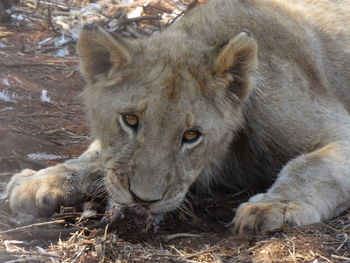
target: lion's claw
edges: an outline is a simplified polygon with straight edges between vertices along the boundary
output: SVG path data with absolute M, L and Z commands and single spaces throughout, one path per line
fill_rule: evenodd
M 66 169 L 63 165 L 58 165 L 56 166 L 41 170 L 37 172 L 27 169 L 13 176 L 7 187 L 6 193 L 8 198 L 11 210 L 18 214 L 26 214 L 36 216 L 46 216 L 51 214 L 58 209 L 62 205 L 79 198 L 78 192 L 72 197 L 73 190 L 69 182 L 70 171 Z
M 303 218 L 301 206 L 295 202 L 283 201 L 278 202 L 254 203 L 249 202 L 241 205 L 239 208 L 235 217 L 231 224 L 231 231 L 239 237 L 243 239 L 249 239 L 253 238 L 253 236 L 265 231 L 277 229 L 282 227 L 286 225 L 291 226 L 295 226 L 303 224 Z

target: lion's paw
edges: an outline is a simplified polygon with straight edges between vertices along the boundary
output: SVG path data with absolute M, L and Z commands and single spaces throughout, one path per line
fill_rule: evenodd
M 250 202 L 242 204 L 239 208 L 235 217 L 230 225 L 231 225 L 233 233 L 242 239 L 251 239 L 255 235 L 264 231 L 277 229 L 285 225 L 292 226 L 298 226 L 306 224 L 304 217 L 303 208 L 297 202 L 287 201 L 254 203 Z
M 35 172 L 35 171 L 26 169 L 21 172 L 14 175 L 7 186 L 6 192 L 10 207 L 13 212 L 17 214 L 26 214 L 36 216 L 46 216 L 51 214 L 58 209 L 60 205 L 66 203 L 71 191 L 68 181 L 68 171 L 64 166 L 58 165 L 59 166 L 52 167 Z

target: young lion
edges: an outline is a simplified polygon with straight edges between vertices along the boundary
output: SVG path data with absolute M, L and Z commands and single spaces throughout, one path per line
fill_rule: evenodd
M 273 184 L 265 193 L 258 194 L 240 206 L 232 224 L 232 230 L 243 238 L 287 224 L 301 226 L 334 217 L 350 206 L 350 90 L 350 1 L 302 0 L 210 0 L 206 5 L 197 8 L 158 35 L 146 39 L 130 41 L 114 37 L 97 26 L 89 25 L 82 30 L 77 49 L 81 62 L 82 73 L 89 83 L 83 94 L 93 134 L 97 139 L 85 153 L 77 159 L 39 171 L 25 170 L 13 177 L 7 188 L 10 205 L 13 212 L 40 216 L 52 213 L 61 205 L 77 204 L 92 192 L 97 180 L 103 176 L 110 203 L 125 204 L 148 202 L 153 215 L 176 209 L 182 202 L 189 187 L 195 183 L 208 188 L 212 182 L 235 190 L 239 188 L 264 189 Z

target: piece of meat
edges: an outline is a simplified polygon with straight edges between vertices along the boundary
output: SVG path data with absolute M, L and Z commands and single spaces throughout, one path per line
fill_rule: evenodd
M 144 241 L 150 238 L 155 235 L 158 230 L 158 226 L 155 220 L 148 207 L 140 204 L 132 204 L 134 205 L 122 206 L 114 206 L 106 210 L 103 218 L 102 222 L 109 225 L 109 229 L 115 230 L 119 237 L 127 241 L 135 242 L 138 241 Z

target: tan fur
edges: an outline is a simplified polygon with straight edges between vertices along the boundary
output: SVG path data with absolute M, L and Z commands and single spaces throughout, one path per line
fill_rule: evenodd
M 69 201 L 62 197 L 69 192 L 72 197 L 75 191 L 81 195 L 88 195 L 95 180 L 102 176 L 111 203 L 128 204 L 142 200 L 149 203 L 152 213 L 163 213 L 179 207 L 191 185 L 208 189 L 214 181 L 217 189 L 221 184 L 234 190 L 244 188 L 268 192 L 255 195 L 246 203 L 241 205 L 232 224 L 232 230 L 243 237 L 249 237 L 262 231 L 278 228 L 283 225 L 305 225 L 334 217 L 350 206 L 350 94 L 348 90 L 350 79 L 350 1 L 283 0 L 212 0 L 194 10 L 160 34 L 144 40 L 126 41 L 112 36 L 97 26 L 84 27 L 78 45 L 78 53 L 81 58 L 82 72 L 89 83 L 83 94 L 93 135 L 98 139 L 98 149 L 94 146 L 80 158 L 59 166 L 27 175 L 26 171 L 14 176 L 8 187 L 11 208 L 16 212 L 40 215 L 50 207 L 41 200 L 48 197 L 51 210 Z M 136 132 L 124 123 L 123 114 L 137 114 L 139 125 Z M 182 135 L 189 130 L 196 130 L 203 135 L 193 143 L 183 142 Z M 82 188 L 77 182 L 85 182 Z M 73 170 L 78 176 L 72 177 Z

